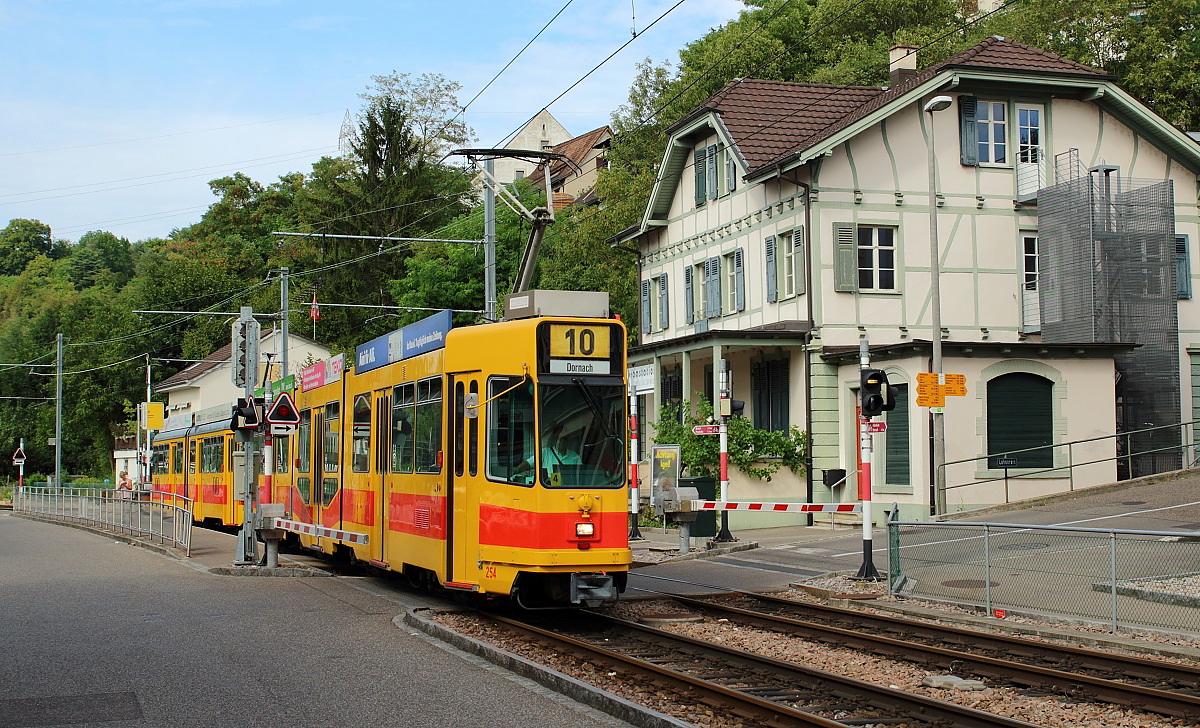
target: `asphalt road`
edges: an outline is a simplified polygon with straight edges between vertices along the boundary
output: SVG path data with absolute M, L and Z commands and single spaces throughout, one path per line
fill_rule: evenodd
M 435 728 L 566 726 L 585 728 L 628 725 L 447 648 L 392 622 L 410 598 L 373 578 L 254 578 L 217 576 L 129 544 L 73 528 L 32 521 L 0 511 L 0 694 L 0 726 L 101 726 L 105 728 L 197 726 L 417 726 Z

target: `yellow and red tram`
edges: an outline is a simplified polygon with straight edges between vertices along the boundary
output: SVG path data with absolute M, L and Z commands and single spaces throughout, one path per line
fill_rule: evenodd
M 301 421 L 292 434 L 273 438 L 275 470 L 268 490 L 260 477 L 257 498 L 283 505 L 300 545 L 327 553 L 341 553 L 428 584 L 487 597 L 509 597 L 526 607 L 602 604 L 614 600 L 625 585 L 631 555 L 627 539 L 625 329 L 619 320 L 607 317 L 606 302 L 591 315 L 534 316 L 453 329 L 444 311 L 445 328 L 409 327 L 358 347 L 352 371 L 302 377 L 292 395 Z M 236 499 L 234 465 L 239 452 L 226 422 L 224 430 L 206 431 L 205 425 L 156 437 L 156 487 L 197 498 L 197 518 L 217 518 L 230 526 L 241 522 L 241 503 Z M 218 459 L 214 438 L 224 447 Z

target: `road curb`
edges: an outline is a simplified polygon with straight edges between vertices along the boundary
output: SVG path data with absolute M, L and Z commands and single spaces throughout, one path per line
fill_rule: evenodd
M 637 704 L 557 671 L 501 649 L 495 646 L 455 632 L 433 621 L 429 616 L 445 611 L 426 608 L 409 609 L 393 620 L 415 628 L 462 651 L 476 656 L 590 707 L 641 728 L 689 728 L 691 724 Z

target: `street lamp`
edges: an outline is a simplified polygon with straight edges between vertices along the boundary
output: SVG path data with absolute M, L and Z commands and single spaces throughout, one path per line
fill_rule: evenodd
M 936 153 L 934 113 L 949 108 L 953 102 L 950 96 L 938 95 L 927 102 L 922 109 L 929 114 L 929 151 L 928 156 L 931 277 L 932 367 L 937 378 L 939 393 L 944 382 L 942 357 L 940 285 L 940 255 L 937 230 Z M 943 406 L 935 406 L 932 410 L 934 489 L 936 513 L 946 513 L 945 471 L 945 432 Z

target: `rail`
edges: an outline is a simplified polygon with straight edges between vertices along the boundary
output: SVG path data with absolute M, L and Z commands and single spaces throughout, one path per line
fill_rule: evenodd
M 1008 610 L 1073 617 L 1107 624 L 1114 634 L 1122 627 L 1151 628 L 1200 633 L 1200 532 L 1114 529 L 980 522 L 888 521 L 890 593 L 981 607 L 991 615 L 1003 618 Z
M 992 497 L 992 491 L 981 493 L 971 502 L 976 504 L 1012 503 L 1011 483 L 1015 481 L 1058 479 L 1067 481 L 1067 491 L 1075 490 L 1081 469 L 1097 466 L 1098 470 L 1083 475 L 1084 486 L 1151 475 L 1193 465 L 1200 459 L 1199 420 L 1156 426 L 1067 442 L 988 454 L 946 462 L 938 466 L 944 471 L 947 494 L 963 489 L 978 489 L 995 484 L 1003 484 L 1003 500 Z M 956 483 L 954 476 L 971 469 L 976 475 L 975 479 L 963 478 Z M 1014 499 L 1019 500 L 1043 493 L 1021 493 Z M 1113 463 L 1113 467 L 1100 467 L 1106 463 Z
M 60 522 L 78 524 L 178 547 L 190 556 L 193 503 L 191 499 L 175 494 L 159 491 L 126 491 L 98 488 L 24 486 L 13 490 L 13 511 Z

